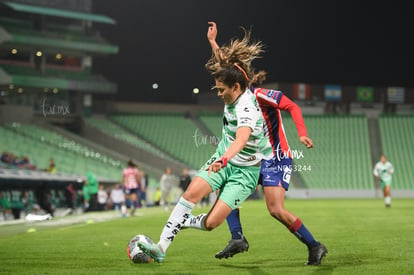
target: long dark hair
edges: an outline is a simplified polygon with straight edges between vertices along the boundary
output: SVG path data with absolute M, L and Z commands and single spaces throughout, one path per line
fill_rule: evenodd
M 226 64 L 219 70 L 213 73 L 215 79 L 223 83 L 229 87 L 233 87 L 236 83 L 239 83 L 242 91 L 246 90 L 246 89 L 249 85 L 249 79 L 245 77 L 245 74 L 240 69 L 235 66 L 231 64 Z

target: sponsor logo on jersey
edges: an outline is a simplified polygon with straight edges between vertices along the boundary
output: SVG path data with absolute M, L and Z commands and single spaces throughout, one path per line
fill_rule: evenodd
M 273 90 L 268 90 L 267 95 L 269 97 L 273 98 L 273 97 L 275 93 L 275 91 Z
M 254 154 L 252 157 L 251 155 L 248 159 L 247 157 L 247 161 L 252 161 L 256 160 L 256 156 Z
M 267 90 L 267 97 L 274 99 L 276 101 L 280 93 L 280 91 L 271 90 Z

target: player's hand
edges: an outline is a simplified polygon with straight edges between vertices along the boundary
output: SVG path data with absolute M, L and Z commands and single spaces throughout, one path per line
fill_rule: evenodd
M 312 139 L 306 136 L 302 136 L 300 137 L 299 138 L 301 143 L 305 145 L 308 149 L 313 148 L 314 146 Z
M 219 162 L 215 162 L 213 163 L 209 166 L 207 170 L 208 170 L 208 176 L 210 176 L 211 172 L 212 172 L 216 173 L 220 171 L 222 167 L 222 164 Z
M 215 161 L 211 164 L 209 166 L 206 170 L 208 170 L 208 176 L 210 176 L 211 172 L 215 172 L 215 173 L 220 171 L 223 167 L 226 167 L 228 162 L 228 158 L 223 156 L 219 159 L 220 160 Z
M 208 40 L 211 41 L 215 41 L 217 36 L 217 30 L 216 23 L 212 21 L 207 23 L 210 25 L 208 29 L 207 36 Z

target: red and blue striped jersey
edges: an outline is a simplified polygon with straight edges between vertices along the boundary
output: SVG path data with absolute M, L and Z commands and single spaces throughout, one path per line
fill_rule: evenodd
M 273 90 L 262 88 L 255 88 L 254 93 L 261 109 L 265 122 L 264 130 L 266 135 L 267 135 L 273 148 L 274 156 L 278 158 L 279 160 L 287 157 L 292 158 L 291 152 L 285 132 L 280 111 L 281 110 L 289 112 L 296 126 L 298 132 L 298 136 L 307 136 L 307 132 L 300 107 L 286 96 L 280 91 Z

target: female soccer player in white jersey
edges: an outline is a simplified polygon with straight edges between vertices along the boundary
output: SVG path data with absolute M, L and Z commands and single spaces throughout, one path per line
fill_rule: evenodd
M 380 161 L 376 163 L 376 164 L 373 171 L 374 176 L 380 179 L 380 184 L 383 191 L 385 206 L 387 207 L 391 207 L 391 196 L 392 174 L 394 173 L 394 169 L 393 165 L 389 162 L 384 154 L 382 154 L 380 158 Z
M 255 191 L 260 173 L 261 160 L 265 158 L 270 159 L 272 155 L 272 149 L 268 138 L 264 138 L 263 127 L 263 118 L 255 97 L 248 87 L 248 82 L 243 71 L 236 62 L 223 67 L 214 72 L 215 87 L 218 91 L 217 95 L 225 102 L 223 121 L 222 138 L 215 153 L 198 172 L 174 208 L 161 234 L 159 241 L 156 245 L 138 242 L 138 246 L 147 254 L 157 262 L 164 262 L 165 254 L 175 237 L 184 226 L 209 231 L 220 225 L 233 210 L 241 205 L 243 201 Z M 197 216 L 192 216 L 192 208 L 206 195 L 219 189 L 218 199 L 208 214 L 201 214 Z
M 270 214 L 284 225 L 301 241 L 308 247 L 308 265 L 319 265 L 327 252 L 326 247 L 315 239 L 299 218 L 284 208 L 284 199 L 285 193 L 288 189 L 292 168 L 292 158 L 284 130 L 280 110 L 289 111 L 296 125 L 300 141 L 308 148 L 313 148 L 313 141 L 308 137 L 300 108 L 280 91 L 271 90 L 260 88 L 252 88 L 261 109 L 265 122 L 265 131 L 269 137 L 273 148 L 274 154 L 273 158 L 262 162 L 260 182 L 263 186 L 267 207 Z M 210 69 L 214 71 L 220 68 L 223 64 L 237 62 L 245 72 L 246 79 L 251 79 L 250 83 L 259 84 L 265 79 L 265 72 L 254 73 L 251 67 L 251 62 L 263 52 L 261 42 L 249 43 L 250 33 L 246 32 L 242 41 L 234 40 L 226 46 L 220 48 L 216 42 L 217 28 L 215 22 L 209 22 L 207 37 L 212 48 L 213 55 L 210 61 Z M 243 236 L 239 213 L 239 209 L 234 209 L 226 219 L 233 238 L 224 249 L 216 254 L 216 258 L 227 258 L 244 251 L 248 251 L 249 245 L 245 237 Z

